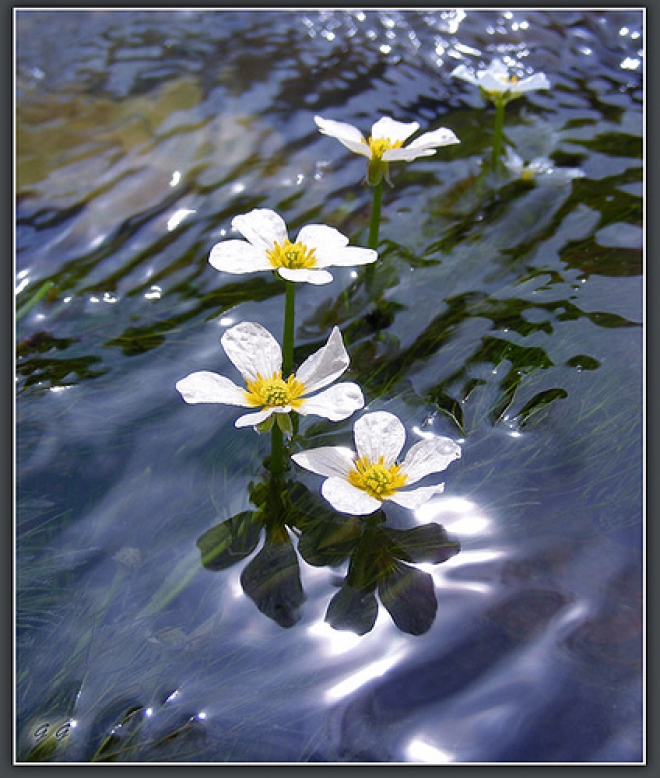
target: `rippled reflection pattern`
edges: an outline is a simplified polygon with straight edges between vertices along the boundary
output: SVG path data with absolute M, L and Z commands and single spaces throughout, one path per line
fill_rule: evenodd
M 644 760 L 643 613 L 644 600 L 642 424 L 644 15 L 642 10 L 395 10 L 23 10 L 16 13 L 16 599 L 16 760 L 41 762 L 194 763 L 636 763 Z M 316 130 L 315 114 L 367 128 L 380 116 L 452 130 L 462 142 L 393 169 L 383 196 L 379 255 L 369 295 L 358 272 L 340 268 L 330 286 L 299 291 L 296 364 L 320 348 L 332 326 L 340 326 L 352 364 L 346 378 L 362 386 L 369 409 L 398 415 L 415 440 L 441 434 L 461 443 L 462 456 L 443 492 L 417 511 L 387 510 L 388 526 L 395 534 L 437 524 L 461 545 L 443 564 L 414 563 L 430 579 L 438 610 L 421 635 L 397 627 L 378 589 L 369 604 L 370 629 L 361 634 L 326 620 L 329 600 L 341 590 L 349 561 L 292 532 L 288 559 L 297 559 L 296 621 L 284 626 L 258 608 L 265 567 L 252 567 L 246 597 L 244 569 L 266 548 L 263 531 L 236 564 L 204 567 L 197 541 L 225 521 L 252 511 L 249 488 L 267 455 L 268 440 L 234 428 L 231 408 L 186 407 L 173 387 L 192 370 L 228 371 L 218 339 L 231 325 L 248 320 L 281 332 L 281 285 L 269 276 L 233 277 L 216 273 L 206 262 L 211 246 L 231 236 L 231 219 L 256 207 L 277 210 L 296 233 L 303 224 L 326 223 L 365 246 L 371 200 L 362 160 Z M 492 108 L 473 86 L 449 75 L 459 65 L 482 70 L 497 56 L 521 78 L 542 71 L 552 86 L 508 104 L 504 132 L 507 166 L 497 181 L 483 172 L 491 151 Z M 308 447 L 349 442 L 351 423 L 303 422 L 299 433 Z M 301 475 L 304 489 L 318 490 L 318 482 Z

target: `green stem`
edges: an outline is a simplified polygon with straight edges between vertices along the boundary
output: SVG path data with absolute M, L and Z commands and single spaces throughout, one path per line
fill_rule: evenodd
M 293 360 L 295 328 L 295 283 L 284 279 L 285 289 L 285 304 L 282 351 L 282 375 L 285 380 L 292 374 L 294 369 Z M 276 417 L 271 430 L 271 472 L 274 478 L 280 478 L 285 470 L 285 455 L 283 433 Z
M 379 242 L 379 231 L 381 216 L 381 207 L 383 187 L 383 178 L 373 187 L 373 196 L 371 216 L 368 243 L 368 248 L 377 250 Z M 375 263 L 371 263 L 366 266 L 365 271 L 365 281 L 367 293 L 371 295 L 375 272 Z
M 504 120 L 504 116 L 506 101 L 499 99 L 495 101 L 495 122 L 493 135 L 492 158 L 492 167 L 494 171 L 499 171 L 501 163 L 501 152 L 503 136 Z
M 381 207 L 383 187 L 383 178 L 373 188 L 373 197 L 371 218 L 368 243 L 368 247 L 377 251 L 379 240 L 379 230 L 381 218 Z
M 275 419 L 271 431 L 271 450 L 270 469 L 273 477 L 278 478 L 282 476 L 284 472 L 284 448 L 283 433 Z
M 293 358 L 295 327 L 295 283 L 291 281 L 285 280 L 285 303 L 284 326 L 282 351 L 283 355 L 282 376 L 286 380 L 293 371 Z

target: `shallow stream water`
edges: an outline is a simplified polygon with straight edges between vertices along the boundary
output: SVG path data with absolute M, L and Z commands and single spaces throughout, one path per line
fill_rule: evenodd
M 471 10 L 149 11 L 21 10 L 16 15 L 16 402 L 16 759 L 59 762 L 401 762 L 405 763 L 640 762 L 644 757 L 643 616 L 643 16 L 641 10 Z M 387 525 L 395 530 L 439 524 L 458 553 L 417 567 L 432 577 L 437 613 L 421 625 L 420 600 L 400 601 L 397 622 L 380 600 L 375 622 L 364 634 L 332 628 L 324 616 L 346 573 L 348 553 L 333 555 L 291 536 L 298 582 L 274 583 L 262 599 L 247 596 L 242 574 L 261 549 L 262 537 L 233 564 L 202 565 L 197 541 L 214 527 L 246 512 L 269 450 L 269 436 L 234 427 L 237 409 L 222 405 L 186 406 L 174 384 L 194 370 L 212 370 L 238 379 L 218 340 L 231 324 L 255 320 L 280 337 L 283 317 L 283 285 L 270 273 L 236 276 L 216 272 L 207 262 L 212 245 L 233 235 L 230 220 L 257 207 L 277 210 L 294 234 L 306 223 L 328 223 L 365 247 L 371 204 L 364 159 L 317 131 L 314 115 L 355 124 L 365 135 L 383 114 L 430 129 L 449 127 L 461 141 L 421 160 L 391 165 L 392 186 L 384 187 L 378 263 L 368 292 L 355 270 L 335 268 L 333 284 L 296 290 L 296 363 L 321 346 L 338 324 L 352 361 L 346 378 L 361 384 L 370 411 L 391 410 L 407 425 L 409 442 L 441 434 L 461 443 L 462 456 L 443 473 L 445 491 L 417 511 L 387 510 Z M 456 66 L 486 67 L 494 57 L 548 77 L 552 87 L 514 100 L 505 109 L 505 142 L 526 162 L 546 157 L 550 171 L 531 178 L 487 175 L 495 111 L 474 86 L 449 75 Z M 310 418 L 301 421 L 302 442 L 351 444 L 352 418 L 338 424 Z M 318 477 L 296 470 L 295 477 L 322 516 Z M 268 609 L 270 595 L 285 599 L 284 611 Z

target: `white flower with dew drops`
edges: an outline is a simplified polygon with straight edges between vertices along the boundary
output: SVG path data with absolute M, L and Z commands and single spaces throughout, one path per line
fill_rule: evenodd
M 522 79 L 510 74 L 509 69 L 503 61 L 495 58 L 487 69 L 480 70 L 475 73 L 464 64 L 460 65 L 452 71 L 451 75 L 478 87 L 488 97 L 492 99 L 503 99 L 510 100 L 519 97 L 524 93 L 541 89 L 550 89 L 550 84 L 545 74 L 538 72 Z
M 326 268 L 331 266 L 350 267 L 375 262 L 379 256 L 375 250 L 349 246 L 349 239 L 336 229 L 325 225 L 312 224 L 302 227 L 295 242 L 289 241 L 286 223 L 276 212 L 268 209 L 255 209 L 246 214 L 237 216 L 232 221 L 232 227 L 243 235 L 245 240 L 231 239 L 218 243 L 212 248 L 208 262 L 217 270 L 234 274 L 241 274 L 265 271 L 275 271 L 283 280 L 319 285 L 329 283 L 334 279 Z
M 368 182 L 372 185 L 378 184 L 383 176 L 387 177 L 389 163 L 397 161 L 411 161 L 419 158 L 433 155 L 439 147 L 461 142 L 450 129 L 440 128 L 423 134 L 406 146 L 402 145 L 418 130 L 420 125 L 416 122 L 408 123 L 399 122 L 389 117 L 383 117 L 373 124 L 370 137 L 365 139 L 360 130 L 350 124 L 315 116 L 314 119 L 321 133 L 333 137 L 354 153 L 364 156 L 369 160 Z
M 399 465 L 397 460 L 405 444 L 405 427 L 398 417 L 388 412 L 380 411 L 365 414 L 354 423 L 355 452 L 345 447 L 321 447 L 294 454 L 292 458 L 298 465 L 326 478 L 321 487 L 322 494 L 337 511 L 354 515 L 368 515 L 379 509 L 384 501 L 389 500 L 414 511 L 434 495 L 443 491 L 444 484 L 407 489 L 429 474 L 443 471 L 462 454 L 460 446 L 450 439 L 443 437 L 428 438 L 413 444 Z
M 308 357 L 292 376 L 282 377 L 282 350 L 276 339 L 261 324 L 245 322 L 228 329 L 222 336 L 221 343 L 228 357 L 246 381 L 246 387 L 242 388 L 226 377 L 209 371 L 195 372 L 177 382 L 176 388 L 188 404 L 215 403 L 259 409 L 239 417 L 235 423 L 236 427 L 259 427 L 275 415 L 288 414 L 293 411 L 301 415 L 318 415 L 333 421 L 343 420 L 364 406 L 364 397 L 358 385 L 348 381 L 331 386 L 348 368 L 349 360 L 339 328 L 334 327 L 325 346 Z

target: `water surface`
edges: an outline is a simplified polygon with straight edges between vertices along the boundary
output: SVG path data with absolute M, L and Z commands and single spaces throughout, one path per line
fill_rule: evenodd
M 643 760 L 643 499 L 642 467 L 643 225 L 643 18 L 641 10 L 483 11 L 144 11 L 22 11 L 16 16 L 16 283 L 19 311 L 45 283 L 44 294 L 16 323 L 16 758 L 61 762 L 637 762 Z M 239 577 L 251 557 L 216 572 L 202 566 L 197 542 L 211 527 L 252 508 L 248 487 L 259 478 L 270 440 L 234 426 L 237 410 L 224 406 L 187 406 L 173 387 L 182 376 L 206 368 L 237 378 L 218 341 L 231 323 L 256 320 L 280 337 L 283 312 L 282 286 L 271 275 L 231 276 L 217 273 L 206 262 L 211 246 L 230 235 L 231 218 L 259 206 L 279 211 L 295 234 L 304 223 L 325 222 L 366 246 L 371 199 L 363 160 L 316 130 L 313 115 L 354 123 L 366 134 L 380 115 L 453 130 L 462 142 L 423 160 L 391 166 L 393 186 L 385 188 L 374 298 L 349 270 L 335 270 L 332 285 L 297 288 L 297 362 L 320 346 L 337 323 L 352 359 L 348 377 L 362 385 L 370 410 L 392 410 L 406 423 L 410 442 L 432 433 L 460 441 L 463 455 L 445 474 L 446 491 L 417 512 L 388 511 L 388 524 L 397 529 L 440 523 L 461 550 L 443 563 L 419 565 L 433 576 L 438 612 L 426 632 L 415 635 L 398 628 L 381 603 L 374 628 L 360 636 L 331 628 L 323 616 L 346 571 L 346 559 L 333 566 L 298 559 L 304 599 L 290 627 L 264 615 L 244 592 Z M 525 161 L 546 156 L 555 171 L 532 182 L 482 175 L 490 153 L 494 112 L 474 87 L 449 75 L 457 64 L 486 65 L 496 55 L 547 75 L 553 87 L 508 104 L 505 139 Z M 300 433 L 309 443 L 349 442 L 352 424 L 305 420 Z M 301 474 L 298 480 L 315 496 L 321 479 Z M 567 167 L 583 171 L 579 179 L 562 176 Z

